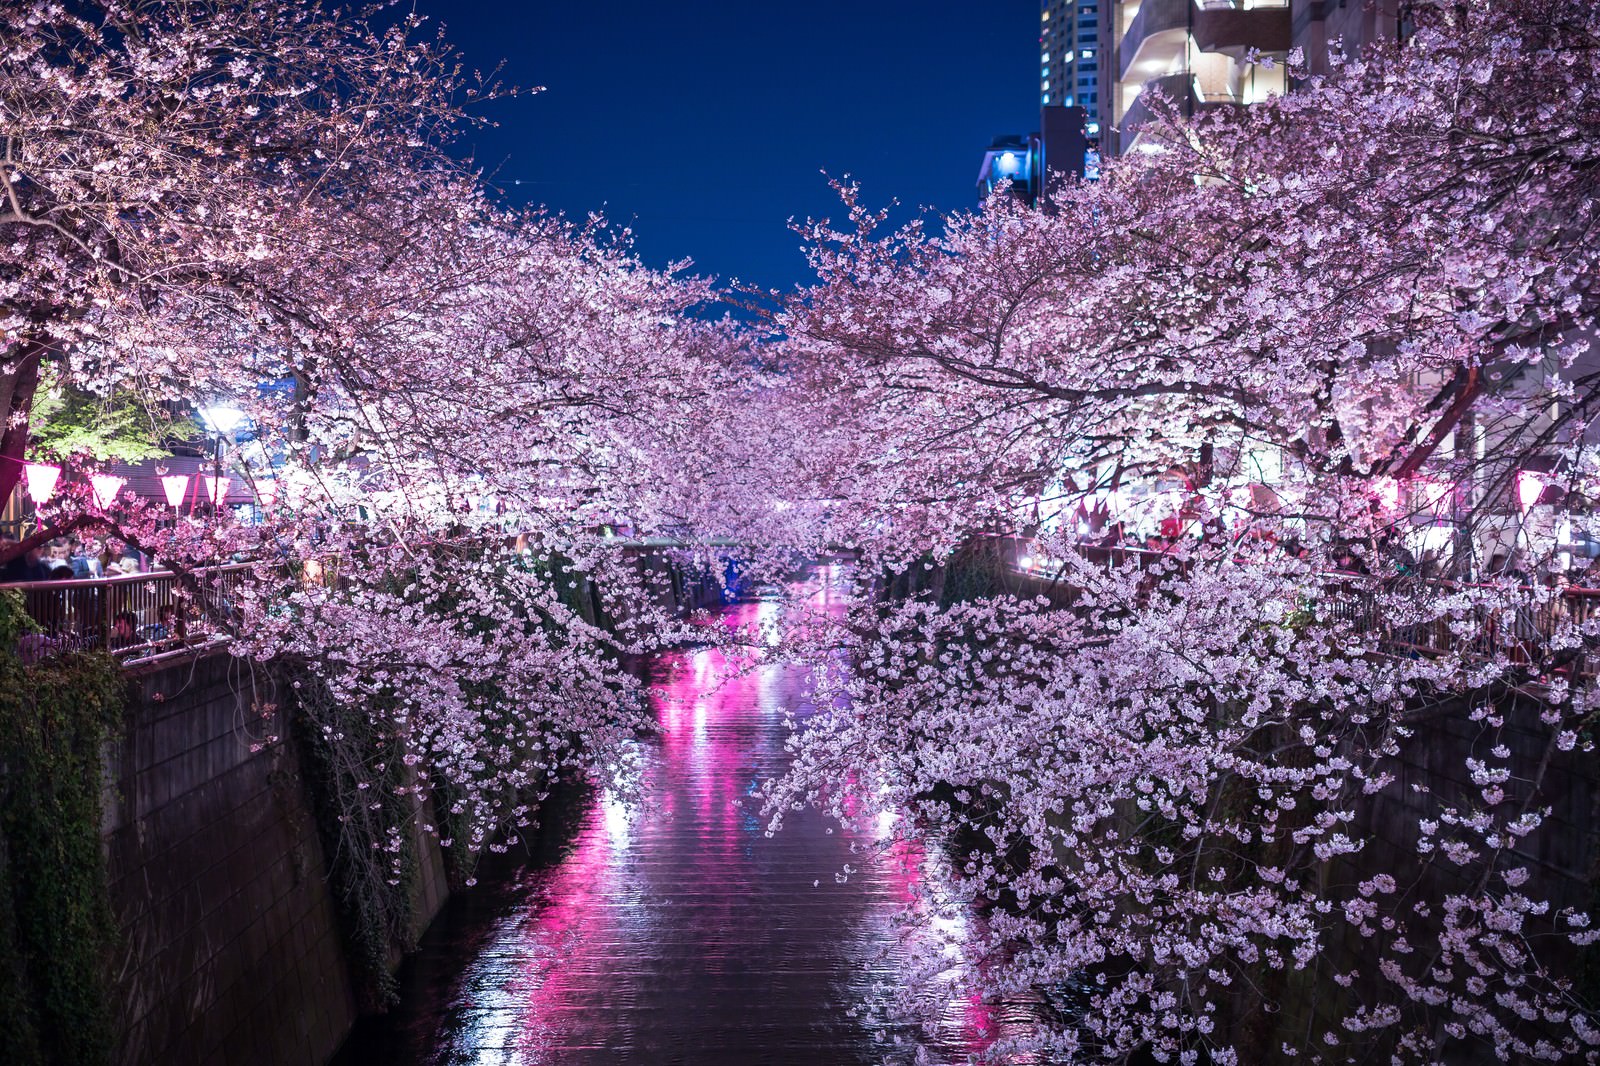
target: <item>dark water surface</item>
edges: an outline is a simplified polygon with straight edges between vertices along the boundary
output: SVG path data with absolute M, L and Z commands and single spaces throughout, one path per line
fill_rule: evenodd
M 404 1063 L 534 1066 L 538 1064 L 817 1064 L 950 1062 L 981 1047 L 994 1020 L 983 1007 L 963 1000 L 936 1005 L 943 1017 L 938 1033 L 922 1037 L 867 1025 L 902 976 L 896 917 L 916 892 L 922 861 L 905 848 L 852 853 L 852 836 L 811 812 L 794 816 L 770 839 L 752 796 L 759 783 L 785 768 L 785 712 L 807 712 L 807 673 L 795 667 L 773 666 L 724 682 L 716 652 L 691 650 L 663 655 L 656 663 L 652 695 L 661 733 L 641 742 L 645 784 L 629 804 L 602 793 L 566 812 L 566 829 L 548 828 L 533 859 L 450 903 L 402 974 L 402 1006 L 358 1028 L 338 1060 L 340 1066 Z M 757 602 L 727 609 L 728 622 L 752 622 L 778 608 Z M 826 570 L 809 587 L 813 600 L 825 606 L 838 594 Z M 836 877 L 848 862 L 857 871 L 841 883 Z

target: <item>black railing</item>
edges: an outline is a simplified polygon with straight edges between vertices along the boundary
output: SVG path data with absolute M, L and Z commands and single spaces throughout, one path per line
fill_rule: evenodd
M 39 631 L 22 636 L 18 651 L 27 662 L 68 650 L 105 650 L 128 662 L 221 639 L 227 635 L 221 622 L 235 593 L 249 577 L 253 567 L 245 564 L 199 569 L 192 574 L 193 584 L 186 585 L 174 573 L 162 571 L 97 579 L 44 581 L 0 585 L 0 591 L 15 590 L 22 595 L 24 607 Z M 192 589 L 199 589 L 205 603 L 198 602 Z

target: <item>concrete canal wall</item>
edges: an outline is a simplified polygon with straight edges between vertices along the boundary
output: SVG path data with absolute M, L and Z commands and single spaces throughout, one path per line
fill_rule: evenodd
M 224 652 L 154 668 L 135 678 L 123 736 L 108 761 L 104 825 L 112 906 L 119 933 L 113 979 L 117 1000 L 120 1064 L 250 1063 L 319 1063 L 332 1055 L 356 1018 L 355 998 L 323 852 L 296 754 L 287 740 L 289 721 L 269 682 Z M 423 842 L 417 908 L 430 916 L 446 898 L 438 848 Z

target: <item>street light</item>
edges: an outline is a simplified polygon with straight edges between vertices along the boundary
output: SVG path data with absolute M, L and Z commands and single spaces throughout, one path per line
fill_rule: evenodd
M 246 413 L 226 401 L 200 406 L 197 412 L 215 441 L 213 460 L 213 475 L 201 477 L 214 510 L 220 507 L 227 493 L 231 479 L 223 475 L 224 441 L 232 443 L 234 434 L 247 420 Z
M 207 429 L 212 433 L 229 438 L 247 419 L 246 413 L 226 403 L 220 403 L 199 407 L 198 412 Z

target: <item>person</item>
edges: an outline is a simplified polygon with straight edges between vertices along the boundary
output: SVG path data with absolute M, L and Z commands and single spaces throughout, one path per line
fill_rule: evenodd
M 80 540 L 76 542 L 70 560 L 75 576 L 83 579 L 104 577 L 105 568 L 102 554 L 104 550 L 103 544 L 96 537 L 86 541 Z
M 44 560 L 44 545 L 36 544 L 25 553 L 10 560 L 0 571 L 0 581 L 13 582 L 26 582 L 47 580 L 50 576 L 48 564 Z
M 0 582 L 9 582 L 27 580 L 22 575 L 26 564 L 23 556 L 19 555 L 10 559 L 0 566 Z M 0 533 L 0 552 L 8 549 L 19 542 L 17 538 L 9 534 Z
M 129 547 L 124 549 L 121 555 L 116 562 L 106 567 L 107 576 L 134 574 L 141 573 L 143 569 L 141 559 L 137 551 Z
M 168 603 L 160 607 L 158 617 L 158 624 L 152 633 L 152 639 L 159 640 L 171 639 L 180 641 L 186 639 L 186 623 L 181 614 L 177 605 Z
M 135 615 L 130 611 L 117 612 L 113 619 L 113 626 L 110 638 L 110 645 L 112 649 L 123 649 L 138 643 L 140 639 L 137 633 L 137 621 Z
M 65 538 L 57 538 L 49 542 L 44 558 L 45 565 L 48 569 L 53 571 L 58 563 L 70 565 L 71 546 L 69 541 Z

